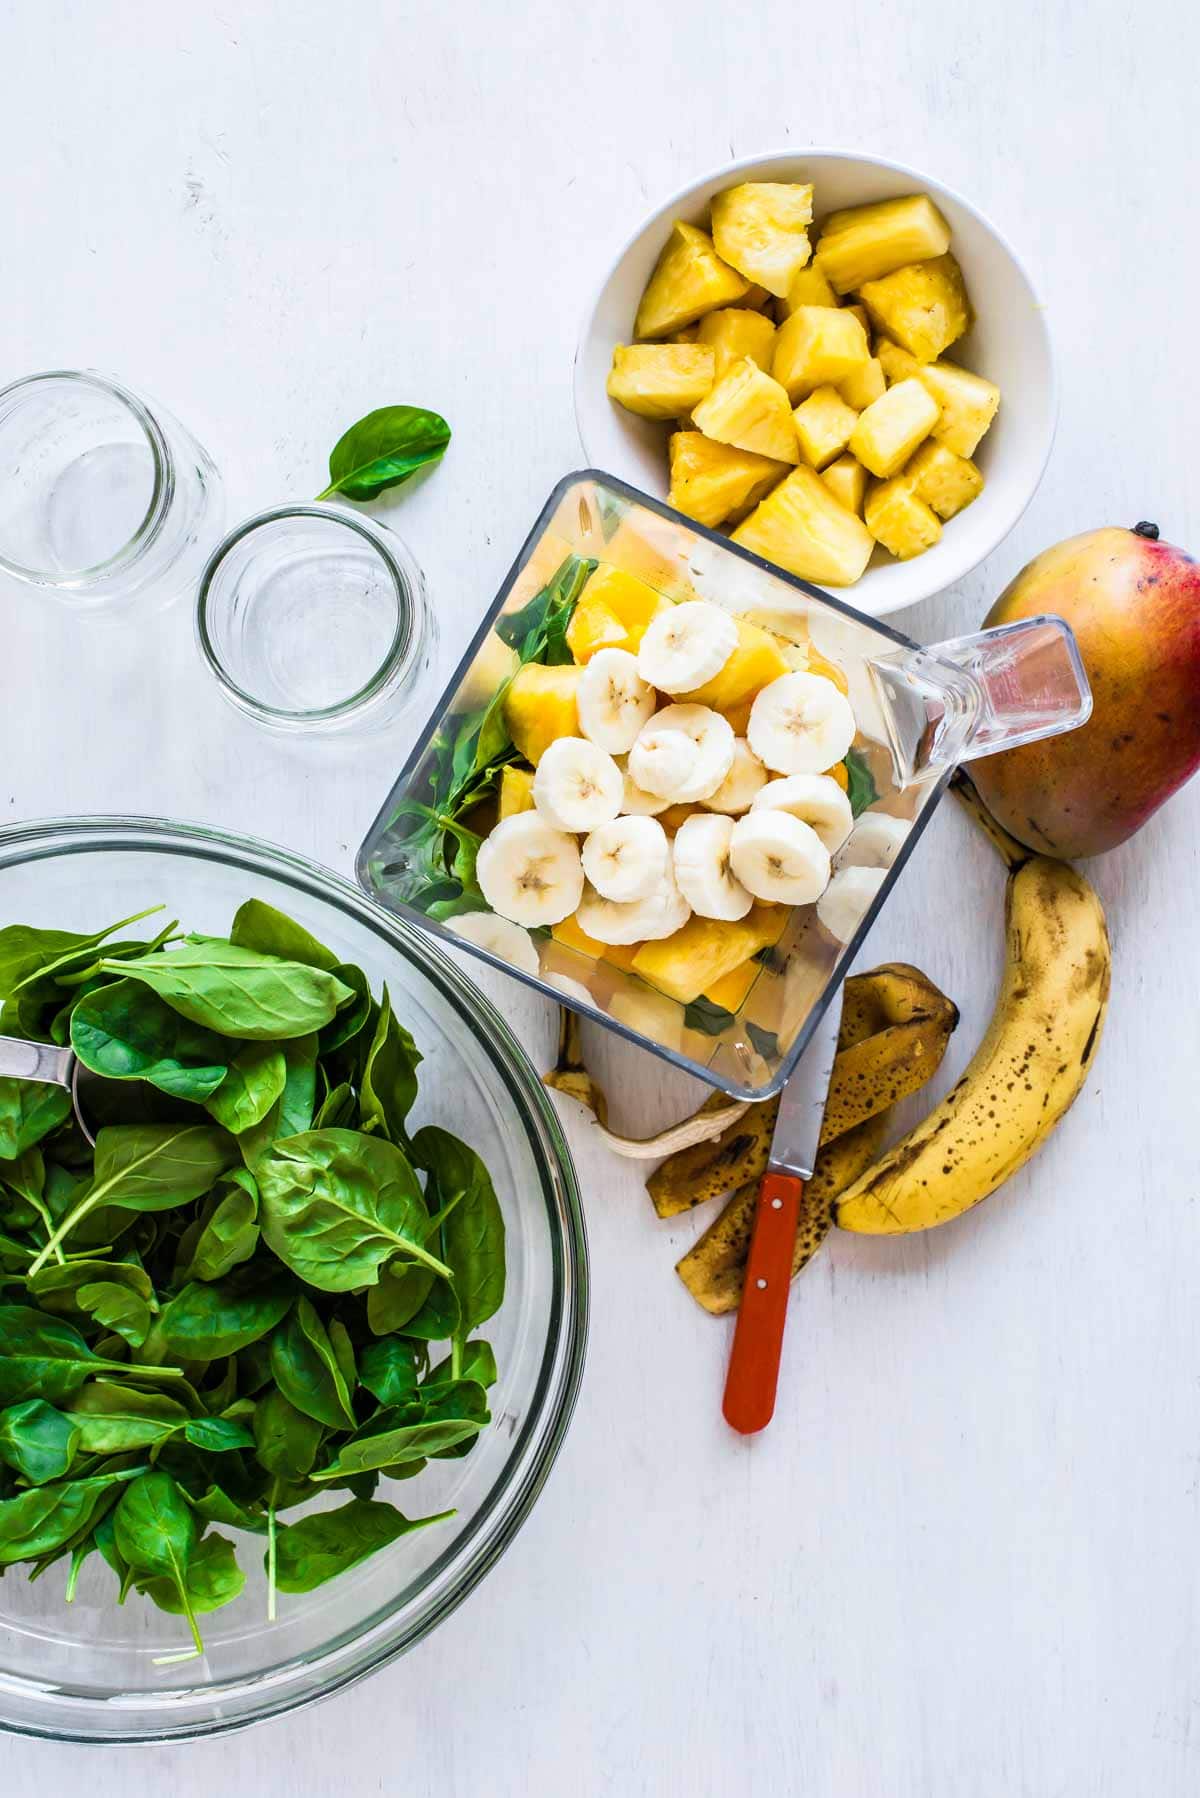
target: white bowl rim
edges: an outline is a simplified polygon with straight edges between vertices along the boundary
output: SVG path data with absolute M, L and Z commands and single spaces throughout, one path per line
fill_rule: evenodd
M 586 305 L 573 359 L 573 407 L 577 432 L 589 467 L 597 462 L 585 437 L 581 388 L 581 363 L 603 295 L 614 276 L 648 226 L 659 217 L 684 205 L 703 187 L 728 176 L 742 176 L 773 162 L 812 160 L 867 163 L 907 178 L 952 200 L 974 218 L 995 239 L 1023 279 L 1034 302 L 1033 315 L 1045 355 L 1048 376 L 1046 437 L 1036 469 L 1031 465 L 1022 497 L 997 522 L 997 527 L 980 553 L 966 555 L 961 566 L 939 585 L 920 596 L 877 605 L 866 614 L 877 618 L 924 602 L 977 568 L 1015 528 L 1040 487 L 1055 441 L 1059 412 L 1059 381 L 1053 342 L 1047 322 L 1045 301 L 1027 265 L 1007 236 L 983 211 L 955 187 L 905 162 L 853 147 L 788 145 L 715 165 L 672 192 L 661 203 L 645 212 L 609 263 Z

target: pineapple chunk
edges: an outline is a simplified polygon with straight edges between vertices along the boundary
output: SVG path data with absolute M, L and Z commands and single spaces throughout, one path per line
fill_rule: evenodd
M 914 376 L 921 380 L 940 407 L 939 420 L 931 435 L 960 457 L 971 457 L 993 420 L 1000 404 L 1000 390 L 995 384 L 948 360 L 922 365 L 905 350 L 885 339 L 880 339 L 877 352 L 887 379 L 892 383 Z
M 679 696 L 679 702 L 697 704 L 723 711 L 736 708 L 770 682 L 790 671 L 790 665 L 781 648 L 779 641 L 773 634 L 743 617 L 735 618 L 738 635 L 737 646 L 718 674 L 699 688 Z
M 910 379 L 891 387 L 859 416 L 849 440 L 850 450 L 871 473 L 883 480 L 896 474 L 938 421 L 938 406 L 919 379 Z
M 737 303 L 741 308 L 761 312 L 765 311 L 774 305 L 773 297 L 766 288 L 758 284 L 752 284 Z
M 567 644 L 577 664 L 583 664 L 602 647 L 619 647 L 635 653 L 651 620 L 672 603 L 636 577 L 611 564 L 603 564 L 590 577 L 577 603 L 566 632 Z
M 855 303 L 842 308 L 855 316 L 863 326 L 864 331 L 870 334 L 870 320 L 865 307 L 860 303 Z
M 816 471 L 802 465 L 791 473 L 732 534 L 734 541 L 802 578 L 835 586 L 851 586 L 863 574 L 873 550 L 872 538 L 862 521 L 839 504 Z
M 877 357 L 872 357 L 841 382 L 838 389 L 843 400 L 857 412 L 861 412 L 881 397 L 886 390 L 887 384 L 882 364 Z
M 808 391 L 825 384 L 836 385 L 871 358 L 867 336 L 860 322 L 847 311 L 815 306 L 799 306 L 777 332 L 772 372 L 785 389 L 790 400 L 795 404 Z
M 822 478 L 828 488 L 842 506 L 862 517 L 867 479 L 866 471 L 852 454 L 844 454 L 822 472 Z
M 812 251 L 806 229 L 812 218 L 812 185 L 750 182 L 715 195 L 711 207 L 713 241 L 718 254 L 742 274 L 778 298 L 787 295 L 792 278 L 808 263 Z
M 712 1005 L 728 1012 L 737 1013 L 761 971 L 761 965 L 751 958 L 715 981 L 705 990 L 703 997 Z
M 959 265 L 952 253 L 897 269 L 882 279 L 865 283 L 859 293 L 877 327 L 913 354 L 920 363 L 930 363 L 969 329 L 974 319 Z
M 735 447 L 792 464 L 800 459 L 787 392 L 773 379 L 746 356 L 731 366 L 693 413 L 695 424 L 705 435 Z
M 788 464 L 711 440 L 698 431 L 682 430 L 671 435 L 669 447 L 671 480 L 668 504 L 700 523 L 714 529 L 732 514 L 756 503 L 787 472 Z
M 606 387 L 611 398 L 633 413 L 656 420 L 671 419 L 697 405 L 711 389 L 716 378 L 714 351 L 706 345 L 643 344 L 614 347 L 612 366 Z
M 676 221 L 648 282 L 637 311 L 633 333 L 640 339 L 667 337 L 714 308 L 740 300 L 747 294 L 749 283 L 718 256 L 710 237 L 704 232 L 681 221 Z
M 770 372 L 775 332 L 772 321 L 759 312 L 731 307 L 707 315 L 698 326 L 698 341 L 710 347 L 715 357 L 714 380 L 720 380 L 734 362 L 746 357 L 750 359 L 766 372 Z
M 827 280 L 814 263 L 799 272 L 793 279 L 786 297 L 779 300 L 777 310 L 781 323 L 801 306 L 813 306 L 836 308 L 839 304 L 837 296 Z
M 762 946 L 762 923 L 755 920 L 753 911 L 742 921 L 713 920 L 694 915 L 668 939 L 644 943 L 633 960 L 633 971 L 663 993 L 685 1005 L 695 1000 L 710 986 L 738 967 Z
M 938 519 L 926 503 L 915 494 L 903 476 L 872 484 L 866 500 L 865 515 L 867 529 L 889 552 L 901 560 L 911 559 L 932 547 L 940 539 L 941 529 Z
M 578 924 L 577 918 L 574 914 L 552 927 L 551 934 L 555 941 L 596 961 L 602 960 L 628 971 L 640 945 L 606 945 L 588 935 Z
M 509 764 L 502 768 L 498 804 L 498 818 L 501 822 L 506 818 L 534 808 L 533 789 L 534 774 L 532 769 Z
M 904 469 L 904 477 L 914 492 L 944 520 L 950 519 L 978 496 L 984 485 L 982 474 L 974 462 L 957 455 L 942 444 L 930 441 L 922 445 Z
M 836 211 L 824 221 L 815 262 L 823 274 L 841 294 L 860 288 L 864 282 L 882 277 L 901 267 L 941 256 L 949 249 L 951 235 L 949 225 L 927 195 L 916 195 Z
M 849 442 L 858 420 L 858 413 L 846 403 L 833 386 L 823 386 L 816 389 L 794 412 L 794 419 L 802 460 L 819 471 L 841 454 Z
M 531 662 L 521 667 L 510 683 L 503 702 L 504 718 L 517 751 L 535 767 L 550 743 L 561 737 L 580 735 L 576 697 L 580 668 L 572 664 L 550 666 Z
M 699 339 L 699 323 L 689 326 L 671 335 L 667 341 L 672 344 L 695 344 Z

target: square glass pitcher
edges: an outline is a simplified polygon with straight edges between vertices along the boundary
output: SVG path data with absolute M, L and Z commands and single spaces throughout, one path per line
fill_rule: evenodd
M 357 862 L 359 880 L 383 905 L 732 1095 L 760 1101 L 781 1089 L 910 854 L 957 763 L 1076 727 L 1091 713 L 1090 691 L 1072 634 L 1060 618 L 1038 618 L 926 648 L 605 473 L 587 469 L 559 482 L 363 843 Z M 855 828 L 834 860 L 837 900 L 790 907 L 756 903 L 746 918 L 729 922 L 693 916 L 666 941 L 608 946 L 589 937 L 572 914 L 546 928 L 496 927 L 475 877 L 475 855 L 500 817 L 531 805 L 530 737 L 574 736 L 572 682 L 598 642 L 633 645 L 653 609 L 700 597 L 743 620 L 771 665 L 822 674 L 843 689 L 855 714 L 856 740 L 843 761 L 829 771 L 849 798 Z M 743 737 L 751 697 L 730 692 L 724 714 Z M 685 807 L 659 807 L 660 820 L 671 835 Z M 512 683 L 532 663 L 545 673 Z

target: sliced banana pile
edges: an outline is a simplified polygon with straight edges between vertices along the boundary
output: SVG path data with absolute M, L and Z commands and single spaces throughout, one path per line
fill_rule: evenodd
M 581 668 L 577 691 L 578 734 L 556 738 L 538 760 L 532 786 L 533 808 L 499 821 L 477 854 L 477 881 L 496 919 L 459 918 L 452 928 L 526 972 L 536 971 L 537 949 L 525 930 L 556 925 L 574 914 L 582 931 L 607 946 L 638 944 L 672 937 L 691 917 L 739 921 L 757 901 L 818 906 L 818 917 L 844 941 L 881 882 L 902 841 L 902 822 L 880 817 L 854 822 L 848 798 L 827 771 L 844 758 L 855 737 L 855 714 L 839 687 L 821 675 L 796 670 L 770 681 L 754 696 L 742 738 L 720 711 L 689 698 L 720 675 L 739 648 L 738 628 L 729 613 L 706 600 L 680 602 L 651 621 L 636 652 L 603 648 Z M 659 816 L 680 805 L 696 808 L 669 835 Z

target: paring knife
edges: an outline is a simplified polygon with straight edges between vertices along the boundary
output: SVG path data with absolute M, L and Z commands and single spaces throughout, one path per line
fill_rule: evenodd
M 840 995 L 834 995 L 783 1091 L 766 1169 L 759 1187 L 754 1225 L 724 1394 L 723 1410 L 727 1423 L 745 1435 L 762 1430 L 773 1416 L 801 1198 L 814 1168 L 840 1027 Z

